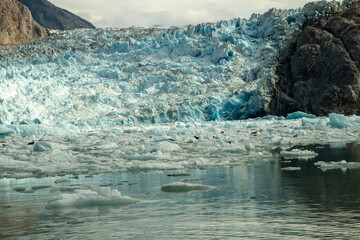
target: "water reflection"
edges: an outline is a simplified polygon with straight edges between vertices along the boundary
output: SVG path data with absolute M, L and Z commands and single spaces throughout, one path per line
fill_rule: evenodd
M 10 236 L 14 238 L 37 239 L 67 238 L 74 239 L 203 239 L 318 239 L 352 238 L 360 235 L 360 169 L 350 169 L 345 172 L 337 170 L 322 171 L 313 164 L 318 161 L 359 161 L 359 145 L 349 144 L 344 147 L 334 146 L 309 146 L 302 148 L 315 151 L 320 154 L 316 158 L 308 160 L 294 159 L 290 162 L 281 160 L 259 163 L 254 165 L 225 168 L 214 168 L 202 170 L 190 170 L 185 174 L 175 174 L 171 172 L 163 172 L 132 174 L 104 174 L 96 176 L 80 176 L 76 178 L 69 176 L 53 178 L 18 180 L 0 180 L 0 238 L 6 238 Z M 12 191 L 14 187 L 24 187 L 28 189 L 35 186 L 47 186 L 54 185 L 56 181 L 58 187 L 87 186 L 110 186 L 133 198 L 140 200 L 139 203 L 122 208 L 112 206 L 106 207 L 54 209 L 45 209 L 47 201 L 60 193 L 52 187 L 39 189 L 29 194 Z M 215 186 L 213 190 L 178 194 L 162 192 L 160 187 L 166 184 L 184 180 L 194 183 Z M 301 167 L 301 171 L 281 171 L 281 167 L 296 166 Z

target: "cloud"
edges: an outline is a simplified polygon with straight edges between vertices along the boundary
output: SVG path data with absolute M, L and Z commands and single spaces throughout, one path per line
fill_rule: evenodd
M 297 1 L 289 0 L 278 0 L 274 1 L 266 0 L 183 0 L 159 0 L 155 1 L 151 0 L 61 0 L 50 0 L 53 4 L 66 9 L 82 17 L 91 22 L 98 27 L 119 27 L 160 25 L 165 26 L 182 26 L 190 24 L 195 24 L 203 22 L 215 22 L 221 20 L 226 20 L 239 17 L 243 18 L 247 18 L 253 13 L 262 13 L 273 7 L 285 9 L 302 7 L 309 0 L 301 0 Z

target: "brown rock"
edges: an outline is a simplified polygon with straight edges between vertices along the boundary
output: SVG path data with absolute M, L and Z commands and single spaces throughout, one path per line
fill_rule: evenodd
M 291 112 L 298 111 L 302 111 L 321 116 L 334 112 L 348 115 L 360 113 L 360 45 L 360 3 L 358 2 L 336 16 L 321 19 L 304 27 L 304 30 L 297 36 L 293 51 L 282 59 L 277 70 L 279 78 L 276 88 L 274 98 L 270 105 L 270 114 L 285 115 Z
M 23 5 L 16 0 L 0 0 L 0 45 L 4 47 L 9 46 L 14 46 L 28 43 L 39 40 L 47 36 L 47 31 L 42 27 L 34 21 L 28 8 Z

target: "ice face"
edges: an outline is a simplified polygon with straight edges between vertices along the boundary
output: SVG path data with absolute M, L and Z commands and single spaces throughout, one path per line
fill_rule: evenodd
M 77 207 L 102 206 L 124 206 L 136 203 L 138 201 L 129 197 L 125 196 L 121 196 L 121 193 L 116 189 L 110 189 L 110 187 L 100 187 L 98 191 L 88 190 L 77 190 L 73 193 L 66 193 L 60 194 L 48 202 L 47 208 L 52 208 Z
M 79 30 L 69 31 L 52 31 L 49 38 L 37 43 L 2 52 L 0 58 L 0 114 L 1 122 L 7 124 L 39 124 L 87 126 L 103 126 L 125 124 L 160 123 L 179 121 L 186 122 L 226 119 L 243 119 L 257 114 L 267 107 L 272 95 L 274 84 L 277 79 L 275 73 L 277 53 L 285 44 L 287 38 L 303 24 L 307 16 L 317 14 L 319 9 L 323 9 L 322 15 L 341 7 L 341 3 L 332 1 L 313 4 L 305 7 L 304 11 L 271 9 L 263 15 L 254 15 L 249 19 L 239 19 L 179 28 L 164 29 L 144 28 Z M 7 129 L 0 129 L 0 133 L 11 134 Z

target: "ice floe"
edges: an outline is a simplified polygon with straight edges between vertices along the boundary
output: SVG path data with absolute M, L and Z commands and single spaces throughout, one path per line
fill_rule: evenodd
M 335 161 L 328 162 L 320 161 L 315 163 L 315 166 L 318 166 L 321 170 L 325 171 L 327 170 L 340 169 L 344 171 L 348 169 L 356 169 L 360 168 L 360 163 L 358 162 L 348 162 L 345 160 L 341 160 L 343 161 L 333 162 Z
M 280 152 L 281 156 L 285 159 L 292 159 L 296 158 L 301 159 L 308 159 L 313 158 L 319 155 L 316 152 L 308 150 L 293 149 L 289 151 L 282 151 Z
M 52 208 L 75 207 L 84 207 L 105 206 L 124 206 L 136 203 L 139 201 L 126 196 L 122 196 L 120 192 L 116 189 L 110 189 L 110 187 L 99 187 L 98 191 L 86 190 L 75 190 L 74 193 L 64 193 L 60 194 L 48 202 L 47 208 Z
M 280 169 L 283 171 L 300 171 L 301 169 L 301 167 L 285 167 Z

